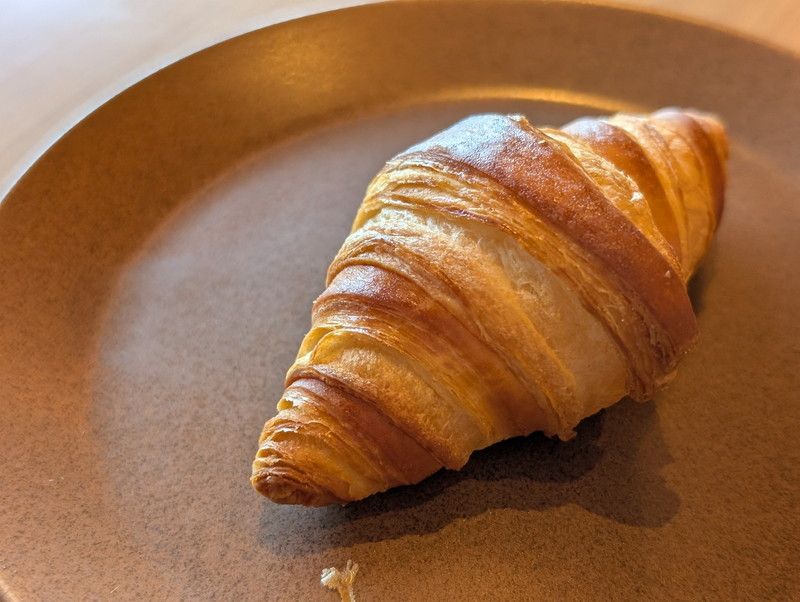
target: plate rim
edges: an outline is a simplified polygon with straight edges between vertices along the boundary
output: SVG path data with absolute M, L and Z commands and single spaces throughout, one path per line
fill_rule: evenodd
M 388 7 L 433 4 L 437 6 L 457 6 L 471 4 L 470 0 L 377 0 L 379 1 L 334 8 L 276 22 L 240 33 L 209 45 L 162 65 L 144 68 L 146 75 L 139 77 L 97 104 L 93 100 L 74 107 L 72 113 L 80 116 L 51 136 L 45 136 L 30 154 L 30 160 L 24 162 L 22 168 L 11 174 L 0 192 L 0 207 L 15 194 L 24 181 L 45 156 L 74 130 L 106 105 L 164 71 L 173 68 L 202 54 L 212 51 L 217 47 L 235 40 L 301 21 L 323 18 L 335 13 L 345 13 L 353 11 L 384 10 Z M 482 4 L 514 5 L 567 6 L 575 10 L 592 9 L 608 12 L 644 15 L 662 21 L 675 22 L 690 26 L 698 30 L 712 31 L 742 43 L 753 44 L 797 63 L 800 69 L 800 52 L 758 37 L 752 34 L 693 16 L 680 14 L 661 7 L 625 5 L 614 0 L 482 0 Z

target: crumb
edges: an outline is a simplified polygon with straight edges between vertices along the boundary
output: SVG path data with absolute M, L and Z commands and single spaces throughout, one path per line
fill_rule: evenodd
M 348 560 L 345 568 L 341 571 L 334 567 L 323 569 L 320 580 L 321 585 L 329 589 L 338 591 L 342 602 L 355 602 L 355 597 L 353 589 L 355 578 L 359 568 L 358 564 Z

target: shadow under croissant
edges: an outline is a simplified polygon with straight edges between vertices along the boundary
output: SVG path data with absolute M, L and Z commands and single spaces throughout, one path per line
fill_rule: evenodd
M 706 256 L 690 279 L 687 286 L 688 292 L 695 314 L 699 316 L 702 312 L 704 307 L 704 296 L 707 289 L 707 283 L 712 279 L 715 266 L 716 250 L 716 245 L 712 244 Z
M 476 453 L 461 471 L 442 470 L 419 484 L 394 489 L 348 505 L 322 508 L 303 508 L 266 504 L 262 518 L 260 541 L 281 556 L 314 553 L 332 548 L 436 532 L 455 520 L 478 515 L 490 509 L 540 510 L 567 504 L 576 504 L 591 512 L 625 524 L 652 528 L 663 526 L 676 514 L 680 504 L 678 497 L 664 482 L 659 470 L 672 461 L 661 434 L 655 402 L 640 404 L 626 398 L 614 406 L 583 421 L 577 428 L 577 436 L 568 443 L 550 439 L 539 433 L 502 442 Z

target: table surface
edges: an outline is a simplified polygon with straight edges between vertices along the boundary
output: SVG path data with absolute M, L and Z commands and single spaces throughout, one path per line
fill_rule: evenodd
M 0 155 L 0 197 L 53 141 L 100 104 L 155 70 L 214 43 L 263 26 L 319 11 L 365 3 L 369 0 L 238 0 L 232 3 L 213 0 L 47 0 L 0 0 L 0 131 L 4 132 Z M 618 4 L 665 12 L 733 30 L 800 54 L 800 3 L 796 0 L 704 0 L 616 0 Z

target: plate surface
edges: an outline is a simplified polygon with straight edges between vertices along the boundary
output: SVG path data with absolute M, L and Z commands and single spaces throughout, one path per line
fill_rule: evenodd
M 575 4 L 441 3 L 377 5 L 324 14 L 257 31 L 221 44 L 158 72 L 98 109 L 53 146 L 0 204 L 0 594 L 11 600 L 201 599 L 335 600 L 318 582 L 320 570 L 353 559 L 361 565 L 356 589 L 360 600 L 796 598 L 800 595 L 799 446 L 800 150 L 800 60 L 718 31 L 641 13 Z M 536 124 L 558 124 L 580 115 L 666 106 L 692 106 L 718 112 L 730 126 L 732 150 L 727 211 L 710 257 L 691 285 L 702 336 L 672 385 L 648 405 L 624 401 L 581 424 L 576 440 L 560 444 L 535 434 L 478 452 L 461 473 L 441 472 L 423 483 L 344 507 L 313 509 L 274 506 L 253 492 L 247 482 L 259 432 L 282 390 L 282 378 L 309 323 L 310 302 L 322 290 L 325 268 L 344 238 L 367 182 L 388 157 L 472 111 L 522 111 Z

